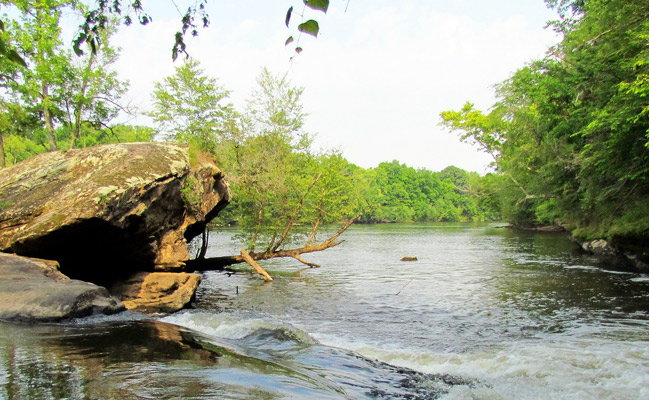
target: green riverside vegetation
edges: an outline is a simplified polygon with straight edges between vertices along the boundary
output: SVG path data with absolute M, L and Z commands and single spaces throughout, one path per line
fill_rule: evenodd
M 442 112 L 443 124 L 460 133 L 463 139 L 476 143 L 493 156 L 498 173 L 506 178 L 503 187 L 503 213 L 506 218 L 520 224 L 560 224 L 570 229 L 576 236 L 584 238 L 646 238 L 649 227 L 649 2 L 641 0 L 552 0 L 546 2 L 560 13 L 560 19 L 550 24 L 563 35 L 563 40 L 542 59 L 535 61 L 520 69 L 497 87 L 498 102 L 487 112 L 478 111 L 468 102 L 461 110 Z
M 213 156 L 232 184 L 235 201 L 218 217 L 221 224 L 237 223 L 244 228 L 249 249 L 263 247 L 268 250 L 294 236 L 314 235 L 320 225 L 354 220 L 361 222 L 509 221 L 521 226 L 560 225 L 582 238 L 646 238 L 649 226 L 649 2 L 636 0 L 545 0 L 560 16 L 549 23 L 563 38 L 544 58 L 530 62 L 496 87 L 497 102 L 487 111 L 478 110 L 468 101 L 462 109 L 442 112 L 440 124 L 492 155 L 494 172 L 483 176 L 451 166 L 437 172 L 409 167 L 395 160 L 367 169 L 351 164 L 337 151 L 317 151 L 312 147 L 313 136 L 304 130 L 303 88 L 294 86 L 286 77 L 262 70 L 243 110 L 229 103 L 229 91 L 214 78 L 205 75 L 198 60 L 190 58 L 178 63 L 174 73 L 156 84 L 149 112 L 155 127 L 130 126 L 114 122 L 120 114 L 131 111 L 120 101 L 129 86 L 110 67 L 120 52 L 110 46 L 110 36 L 121 23 L 108 19 L 92 33 L 101 40 L 101 51 L 72 52 L 61 40 L 60 17 L 63 11 L 83 14 L 89 11 L 77 2 L 3 2 L 4 7 L 15 7 L 17 18 L 2 17 L 5 29 L 0 31 L 0 44 L 15 51 L 27 68 L 4 53 L 0 60 L 0 167 L 10 165 L 41 152 L 113 142 L 168 140 L 190 145 L 192 155 L 203 153 Z

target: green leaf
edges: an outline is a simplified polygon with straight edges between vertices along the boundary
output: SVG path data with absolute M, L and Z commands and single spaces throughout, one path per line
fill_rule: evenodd
M 3 21 L 1 19 L 0 22 L 0 30 L 4 31 L 5 30 L 5 26 Z
M 82 33 L 78 35 L 78 37 L 74 40 L 73 45 L 73 50 L 77 56 L 81 57 L 84 53 L 82 49 L 81 50 L 81 46 L 87 39 L 87 35 L 83 33 Z
M 22 66 L 27 67 L 26 63 L 20 55 L 14 50 L 11 50 L 7 52 L 6 56 L 9 60 Z
M 319 32 L 319 25 L 317 21 L 313 20 L 309 20 L 299 25 L 298 26 L 298 30 L 305 33 L 309 34 L 315 37 L 317 37 L 317 36 Z
M 296 47 L 295 51 L 296 51 L 297 54 L 300 54 L 303 50 L 303 48 L 301 47 Z
M 291 43 L 294 42 L 294 38 L 291 36 L 289 37 L 288 37 L 285 43 L 285 46 L 287 46 Z
M 327 12 L 329 5 L 329 0 L 303 0 L 305 5 L 312 9 L 317 10 L 323 11 L 325 13 Z
M 289 27 L 289 24 L 291 17 L 293 9 L 293 6 L 291 6 L 288 10 L 286 15 L 285 22 L 286 26 Z
M 7 49 L 6 50 L 6 45 L 4 41 L 5 40 L 0 39 L 0 55 L 2 55 L 6 53 Z

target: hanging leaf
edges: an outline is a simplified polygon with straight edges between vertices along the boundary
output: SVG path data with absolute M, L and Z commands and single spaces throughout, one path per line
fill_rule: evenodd
M 296 47 L 295 51 L 298 55 L 299 54 L 303 51 L 303 48 L 301 47 Z
M 81 57 L 84 53 L 82 49 L 81 50 L 81 45 L 86 41 L 87 37 L 87 35 L 81 32 L 73 42 L 73 50 L 77 56 Z
M 291 43 L 294 42 L 294 38 L 291 36 L 289 37 L 288 37 L 285 43 L 285 46 L 287 46 Z
M 317 21 L 313 20 L 309 20 L 299 25 L 298 26 L 298 30 L 301 32 L 306 33 L 315 37 L 317 37 L 317 36 L 319 32 L 319 25 Z
M 329 0 L 303 0 L 305 5 L 312 9 L 317 10 L 323 11 L 325 13 L 327 12 L 329 5 Z
M 286 26 L 289 27 L 289 24 L 291 17 L 293 9 L 293 6 L 291 6 L 288 10 L 286 15 L 285 22 Z
M 14 62 L 25 67 L 27 67 L 26 63 L 20 55 L 13 50 L 11 50 L 7 52 L 6 56 L 9 60 Z
M 1 19 L 0 22 L 0 30 L 4 31 L 5 30 L 5 26 L 3 21 Z

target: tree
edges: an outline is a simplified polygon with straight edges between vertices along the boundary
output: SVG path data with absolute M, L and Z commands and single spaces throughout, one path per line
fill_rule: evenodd
M 69 57 L 70 62 L 65 71 L 65 79 L 67 83 L 61 92 L 61 106 L 63 112 L 62 123 L 68 127 L 70 134 L 70 142 L 69 147 L 74 147 L 82 137 L 83 126 L 89 126 L 96 130 L 105 129 L 109 127 L 110 122 L 122 112 L 131 113 L 123 104 L 121 100 L 128 88 L 128 82 L 121 81 L 117 76 L 116 72 L 110 69 L 112 64 L 117 60 L 119 53 L 110 46 L 109 38 L 115 31 L 115 25 L 110 25 L 101 33 L 104 46 L 102 52 L 97 54 L 92 53 L 80 56 L 76 59 Z
M 520 190 L 518 194 L 509 192 L 511 215 L 531 222 L 558 223 L 569 228 L 575 235 L 591 238 L 644 237 L 649 230 L 649 217 L 647 213 L 649 189 L 649 118 L 646 101 L 648 95 L 649 25 L 649 5 L 646 1 L 560 0 L 547 3 L 559 10 L 561 19 L 555 24 L 564 34 L 563 40 L 545 58 L 520 69 L 509 79 L 498 86 L 498 102 L 487 116 L 467 106 L 460 111 L 442 113 L 443 124 L 460 133 L 462 138 L 473 138 L 486 149 L 497 148 L 496 160 L 498 172 L 513 179 Z M 497 117 L 492 124 L 491 115 L 498 111 Z
M 28 64 L 28 68 L 21 68 L 13 64 L 6 64 L 2 66 L 5 78 L 2 84 L 7 90 L 4 94 L 10 101 L 34 112 L 38 111 L 47 140 L 47 150 L 51 151 L 61 147 L 74 147 L 83 132 L 108 128 L 110 123 L 124 108 L 120 103 L 128 84 L 117 79 L 116 73 L 110 70 L 110 66 L 117 57 L 117 52 L 110 47 L 108 40 L 112 32 L 109 26 L 101 33 L 105 43 L 104 51 L 97 55 L 92 54 L 78 58 L 65 50 L 60 37 L 61 30 L 59 24 L 62 10 L 69 8 L 80 13 L 83 9 L 74 2 L 13 1 L 14 6 L 20 14 L 18 18 L 11 21 L 13 40 Z
M 21 12 L 20 23 L 13 20 L 12 31 L 17 45 L 25 55 L 29 55 L 27 61 L 31 68 L 21 70 L 23 77 L 20 85 L 14 85 L 14 90 L 19 90 L 27 102 L 38 101 L 42 113 L 48 140 L 48 150 L 57 150 L 56 136 L 54 132 L 55 126 L 55 95 L 52 91 L 60 81 L 60 72 L 68 62 L 65 52 L 61 51 L 62 43 L 60 39 L 60 31 L 59 22 L 62 8 L 73 5 L 70 1 L 39 2 L 35 1 L 16 1 L 12 2 Z
M 157 125 L 159 137 L 185 143 L 193 143 L 204 151 L 214 153 L 217 144 L 232 134 L 236 115 L 230 103 L 224 104 L 230 93 L 217 83 L 216 79 L 205 76 L 198 61 L 193 59 L 188 59 L 180 66 L 176 67 L 174 75 L 167 77 L 161 82 L 157 82 L 152 96 L 153 100 L 153 109 L 149 114 Z
M 337 153 L 313 154 L 310 149 L 310 135 L 303 131 L 304 112 L 301 102 L 302 88 L 295 87 L 283 76 L 276 76 L 264 69 L 257 80 L 258 88 L 252 92 L 237 135 L 229 137 L 229 157 L 221 158 L 220 164 L 227 170 L 234 194 L 234 202 L 218 217 L 223 221 L 236 220 L 246 234 L 240 238 L 247 249 L 239 255 L 194 262 L 194 268 L 201 269 L 247 261 L 254 266 L 256 261 L 279 257 L 291 257 L 309 266 L 317 266 L 301 258 L 302 254 L 326 249 L 338 245 L 340 235 L 359 217 L 363 203 L 359 194 L 360 186 L 353 179 L 353 167 Z M 342 227 L 334 234 L 322 241 L 317 238 L 318 229 L 325 223 L 343 222 Z

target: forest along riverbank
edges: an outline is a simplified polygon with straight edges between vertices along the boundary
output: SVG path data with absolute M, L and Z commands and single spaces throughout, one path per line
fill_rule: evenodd
M 495 228 L 494 224 L 453 224 L 352 226 L 343 245 L 310 257 L 323 268 L 299 270 L 295 263 L 277 261 L 265 265 L 276 278 L 272 284 L 261 283 L 257 277 L 240 273 L 229 276 L 214 272 L 205 274 L 194 309 L 164 319 L 220 337 L 243 337 L 267 323 L 296 327 L 324 344 L 355 351 L 367 357 L 428 373 L 449 374 L 485 383 L 474 387 L 454 386 L 446 397 L 461 398 L 468 396 L 514 398 L 642 398 L 648 396 L 649 378 L 649 274 L 617 271 L 578 251 L 565 234 L 515 231 Z M 213 235 L 211 253 L 230 254 L 230 237 L 237 233 L 236 229 Z M 404 263 L 398 260 L 405 255 L 417 255 L 419 262 Z

